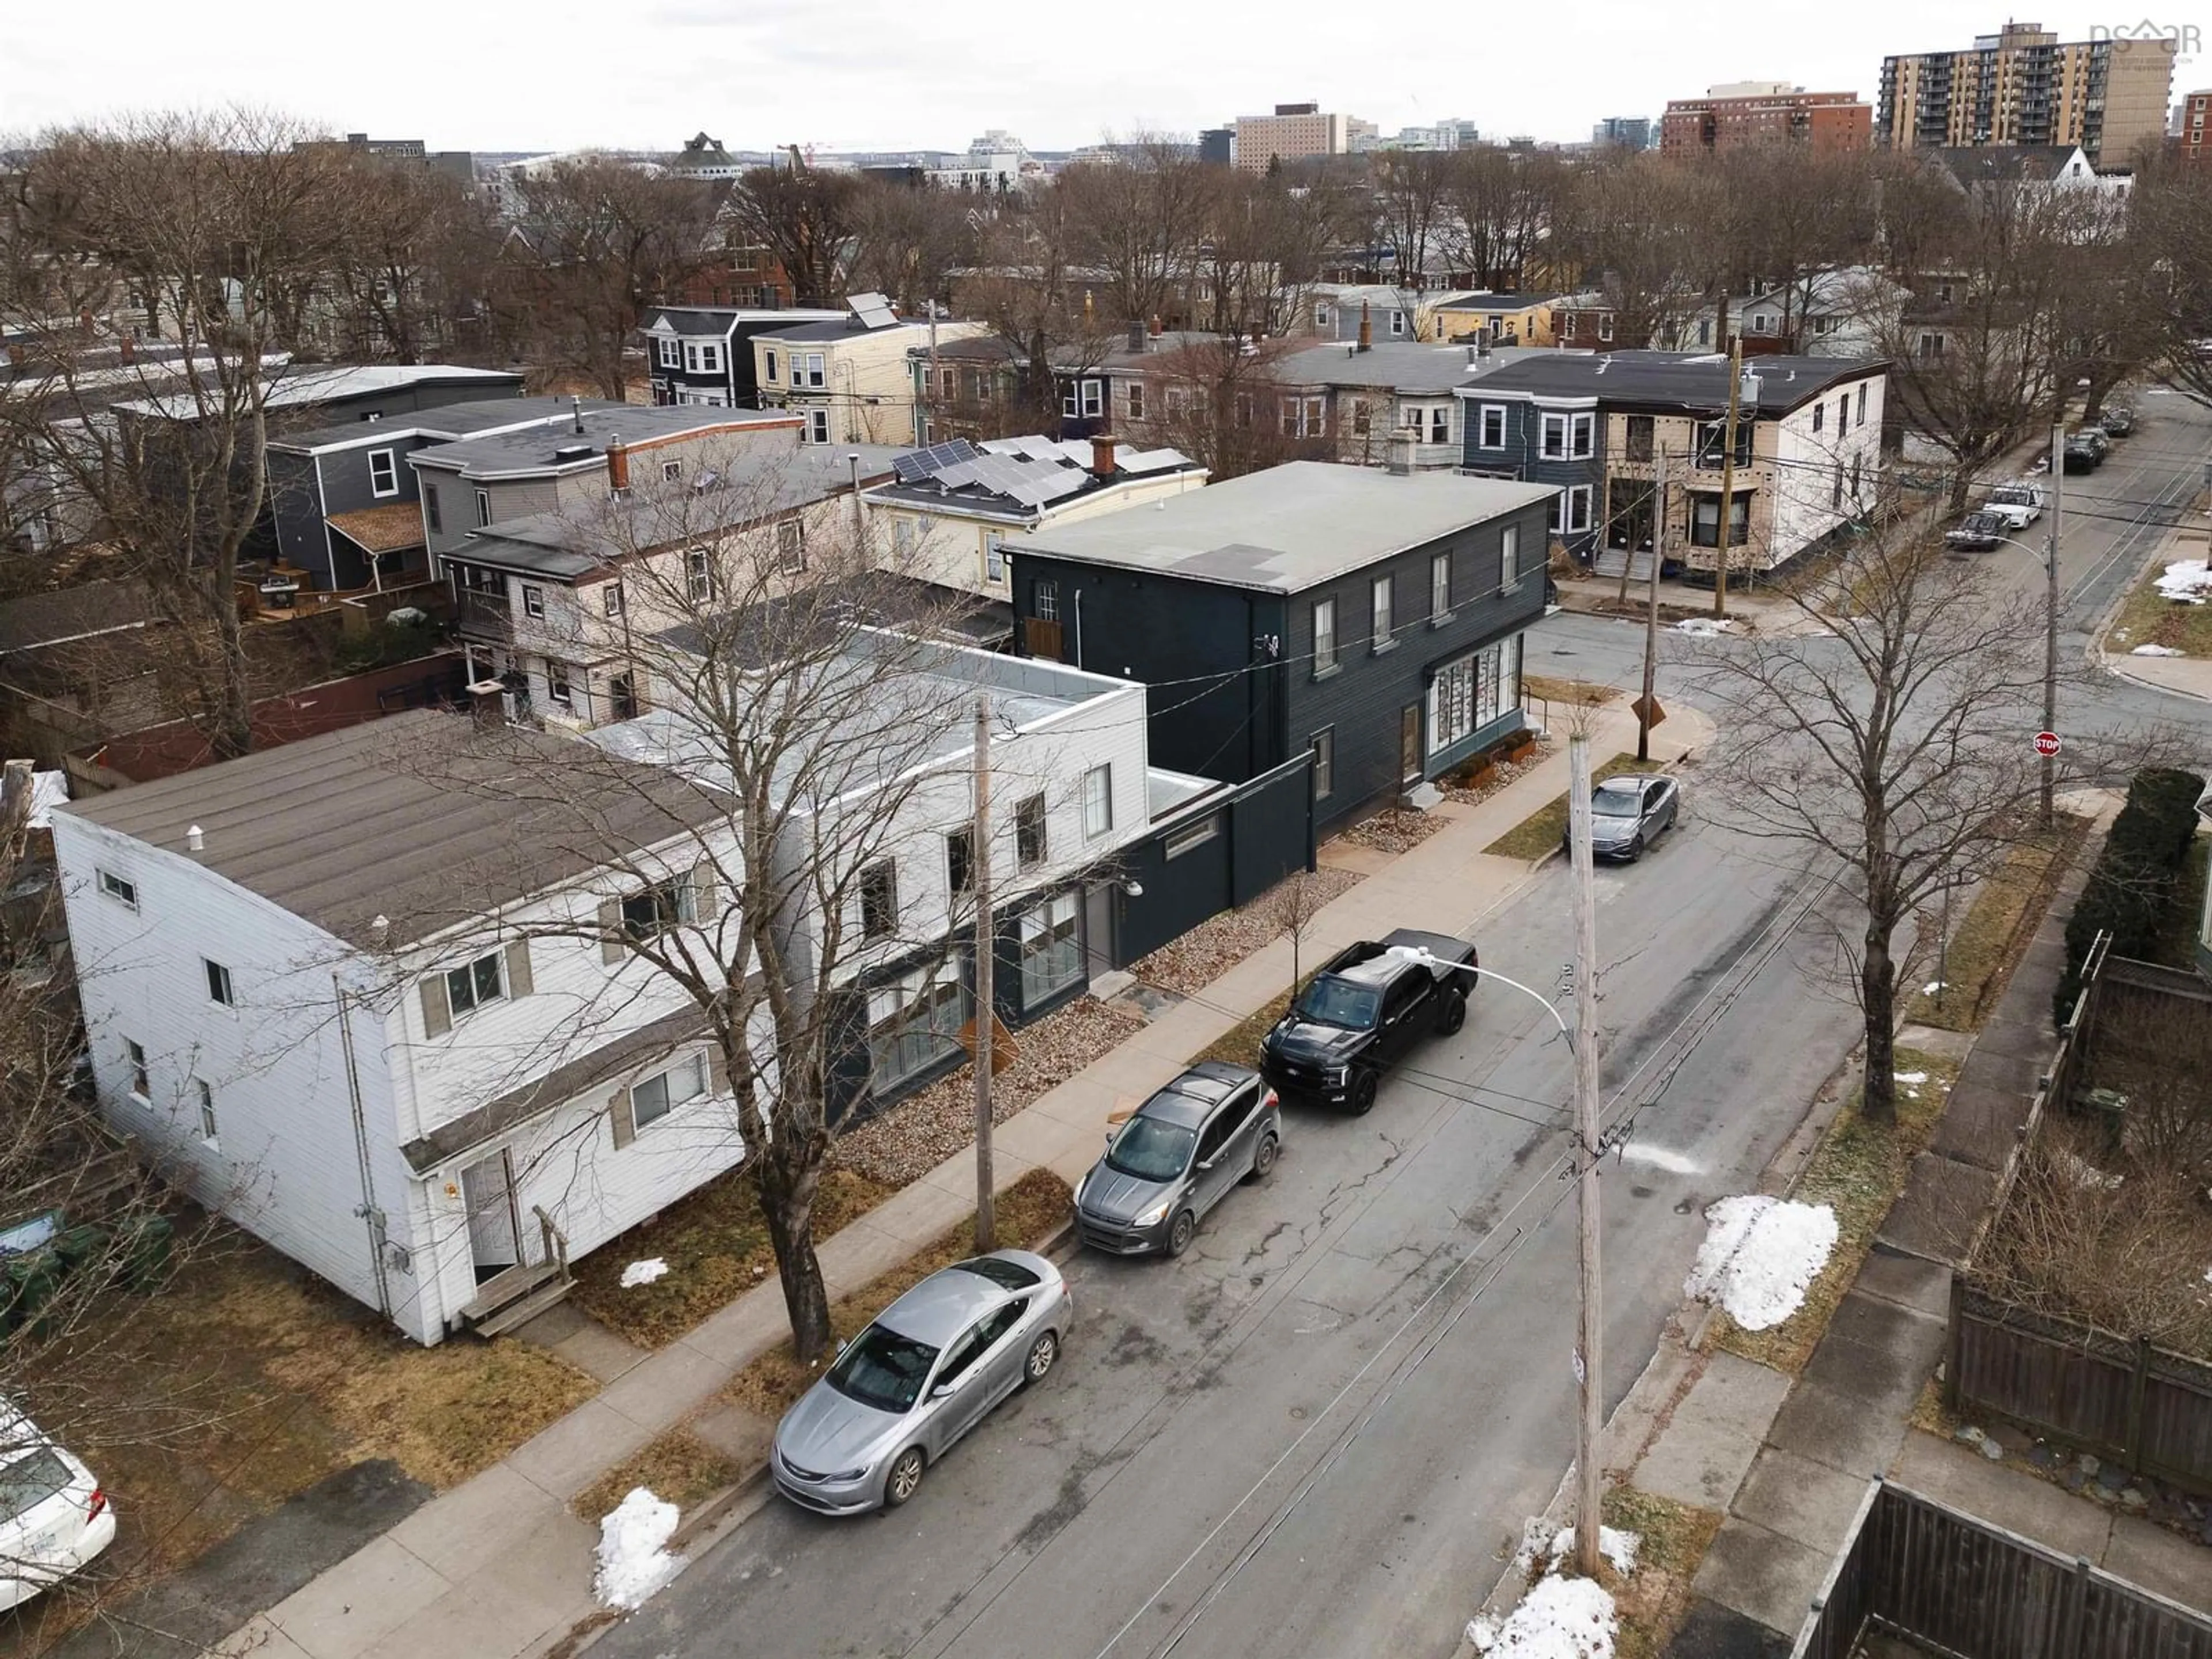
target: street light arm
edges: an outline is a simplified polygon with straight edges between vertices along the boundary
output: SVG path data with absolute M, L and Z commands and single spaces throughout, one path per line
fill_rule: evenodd
M 1573 1038 L 1571 1028 L 1551 1000 L 1533 988 L 1496 971 L 1474 964 L 1447 962 L 1424 950 L 1406 951 L 1433 971 L 1460 971 L 1497 981 L 1528 995 L 1536 1001 L 1552 1018 L 1563 1036 L 1566 1037 L 1571 1048 Z

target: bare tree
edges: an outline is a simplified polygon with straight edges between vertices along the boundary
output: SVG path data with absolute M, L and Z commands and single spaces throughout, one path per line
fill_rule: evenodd
M 1057 434 L 1063 413 L 1058 376 L 1080 374 L 1100 363 L 1123 331 L 1123 319 L 1103 319 L 1086 301 L 1085 270 L 1075 252 L 1079 232 L 1070 210 L 1073 198 L 1057 189 L 1043 191 L 1021 212 L 1003 214 L 989 226 L 983 241 L 983 264 L 967 289 L 967 307 L 988 323 L 1014 355 L 1033 422 L 1023 422 L 1026 429 Z
M 850 287 L 852 240 L 861 225 L 861 185 L 854 174 L 822 170 L 805 165 L 794 152 L 789 165 L 752 169 L 740 178 L 727 205 L 749 240 L 769 250 L 793 283 L 798 303 L 805 307 L 840 304 Z
M 348 158 L 356 173 L 347 243 L 332 275 L 343 356 L 413 363 L 453 355 L 481 356 L 487 347 L 481 307 L 497 240 L 489 209 L 470 198 L 459 180 L 427 166 L 369 155 Z
M 1279 884 L 1267 896 L 1268 915 L 1278 936 L 1290 939 L 1293 958 L 1291 994 L 1294 997 L 1303 980 L 1301 956 L 1303 941 L 1328 899 L 1327 890 L 1315 872 L 1299 871 Z
M 1456 153 L 1443 182 L 1441 234 L 1452 264 L 1469 275 L 1478 288 L 1503 291 L 1521 288 L 1534 280 L 1567 185 L 1567 174 L 1556 155 L 1485 145 Z M 1544 280 L 1565 280 L 1554 270 Z
M 1644 349 L 1671 331 L 1698 304 L 1711 264 L 1712 194 L 1705 174 L 1655 154 L 1602 156 L 1578 173 L 1555 222 L 1549 256 L 1578 269 L 1613 313 L 1616 343 L 1622 349 Z
M 2154 319 L 2157 337 L 2151 361 L 2159 373 L 2174 385 L 2212 400 L 2212 354 L 2203 348 L 2212 338 L 2212 167 L 2171 164 L 2161 153 L 2138 169 L 2130 238 L 2147 269 L 2129 300 L 2140 314 Z
M 1228 336 L 1185 340 L 1150 360 L 1159 407 L 1146 426 L 1164 441 L 1206 465 L 1217 482 L 1300 459 L 1323 459 L 1332 453 L 1328 433 L 1315 429 L 1306 413 L 1310 403 L 1327 404 L 1322 393 L 1304 394 L 1280 380 L 1278 367 L 1300 343 L 1288 337 L 1254 340 Z
M 855 253 L 851 275 L 856 286 L 886 293 L 905 315 L 926 315 L 928 304 L 948 298 L 949 272 L 975 262 L 981 233 L 970 216 L 975 204 L 962 193 L 928 186 L 872 182 L 862 186 L 854 210 Z
M 1102 272 L 1100 299 L 1109 326 L 1161 318 L 1174 325 L 1187 324 L 1183 304 L 1197 268 L 1219 174 L 1170 137 L 1150 133 L 1137 135 L 1121 164 L 1071 167 L 1051 188 L 1060 199 L 1074 258 Z
M 1861 916 L 1856 939 L 1841 931 L 1864 1030 L 1866 1115 L 1893 1117 L 1899 929 L 1943 886 L 1985 877 L 2036 823 L 2039 776 L 2026 750 L 2045 676 L 2039 621 L 2028 607 L 1999 601 L 1978 567 L 1898 533 L 1863 538 L 1848 564 L 1778 589 L 1833 638 L 1785 638 L 1767 635 L 1712 643 L 1698 652 L 1705 687 L 1717 697 L 1726 755 L 1724 811 L 1751 835 L 1811 848 L 1844 872 Z M 2071 776 L 2083 776 L 2081 756 L 2132 752 L 2120 738 L 2085 733 L 2067 745 Z
M 556 362 L 587 376 L 607 398 L 623 399 L 629 380 L 626 364 L 644 307 L 669 297 L 686 276 L 707 262 L 713 250 L 718 205 L 713 185 L 682 174 L 653 172 L 613 156 L 588 155 L 557 162 L 518 178 L 519 210 L 510 263 L 518 287 L 507 303 L 522 306 L 540 325 L 540 347 Z
M 1291 332 L 1328 258 L 1361 228 L 1369 210 L 1362 189 L 1340 174 L 1326 174 L 1301 187 L 1291 189 L 1280 177 L 1231 173 L 1216 179 L 1210 223 L 1200 263 L 1213 292 L 1209 328 L 1217 334 L 1249 339 Z
M 1404 150 L 1376 152 L 1371 158 L 1375 204 L 1382 240 L 1394 255 L 1395 282 L 1407 293 L 1416 293 L 1426 288 L 1431 256 L 1447 245 L 1451 211 L 1450 186 L 1458 160 L 1455 153 Z
M 235 112 L 220 116 L 164 117 L 49 135 L 25 169 L 17 254 L 41 262 L 44 301 L 77 301 L 67 311 L 11 317 L 35 354 L 38 376 L 0 405 L 10 447 L 88 512 L 125 571 L 146 586 L 173 639 L 172 665 L 184 689 L 181 710 L 222 757 L 249 749 L 254 686 L 235 592 L 240 554 L 263 514 L 270 397 L 307 301 L 343 263 L 360 177 L 341 157 L 289 147 L 298 131 L 275 119 Z M 131 350 L 94 325 L 119 289 L 137 294 L 146 313 L 161 319 L 177 352 L 160 365 L 134 366 Z M 119 410 L 136 382 L 158 399 Z

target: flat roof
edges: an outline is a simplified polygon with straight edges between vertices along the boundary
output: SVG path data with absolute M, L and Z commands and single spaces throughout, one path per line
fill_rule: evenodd
M 100 795 L 56 809 L 195 862 L 350 944 L 373 949 L 372 919 L 387 918 L 387 945 L 412 944 L 722 817 L 711 796 L 661 769 L 596 763 L 570 739 L 514 726 L 481 730 L 469 715 L 419 709 Z M 187 847 L 191 826 L 203 830 L 202 849 Z
M 1696 412 L 1724 410 L 1729 399 L 1729 361 L 1726 354 L 1624 351 L 1595 354 L 1538 350 L 1472 383 L 1463 395 L 1478 398 L 1495 392 L 1599 399 L 1613 404 L 1640 404 Z M 1785 415 L 1835 386 L 1883 373 L 1887 360 L 1805 356 L 1769 356 L 1745 360 L 1744 371 L 1758 378 L 1757 415 Z
M 863 325 L 855 318 L 849 317 L 837 320 L 803 323 L 792 328 L 766 331 L 754 337 L 758 340 L 769 343 L 787 341 L 806 343 L 892 335 L 901 330 L 921 331 L 925 337 L 929 325 L 927 319 L 897 318 L 890 324 L 871 328 Z
M 1378 341 L 1362 352 L 1352 342 L 1321 342 L 1283 356 L 1270 365 L 1271 378 L 1281 384 L 1388 388 L 1402 392 L 1443 395 L 1525 357 L 1558 356 L 1554 348 L 1498 347 L 1472 357 L 1466 344 L 1427 344 L 1408 341 Z
M 525 379 L 520 372 L 437 364 L 320 366 L 298 367 L 272 379 L 264 396 L 264 407 L 280 409 L 422 386 L 502 383 L 520 386 Z M 171 395 L 117 405 L 138 413 L 195 418 L 201 413 L 200 404 L 192 398 Z
M 1225 586 L 1288 592 L 1303 591 L 1456 532 L 1552 498 L 1554 486 L 1469 477 L 1442 471 L 1401 476 L 1375 469 L 1326 462 L 1294 462 L 1164 499 L 1154 506 L 1040 531 L 1017 556 L 1060 556 L 1091 563 L 1152 571 Z
M 568 397 L 540 396 L 468 400 L 438 405 L 368 422 L 356 419 L 274 436 L 268 446 L 273 450 L 307 452 L 363 444 L 397 434 L 439 436 L 456 441 L 503 428 L 548 423 L 572 416 L 578 402 Z M 634 406 L 605 399 L 583 399 L 580 405 L 586 414 Z
M 585 410 L 580 420 L 493 434 L 421 449 L 406 458 L 411 465 L 460 472 L 464 477 L 483 478 L 567 471 L 603 463 L 608 444 L 617 438 L 632 448 L 711 431 L 758 427 L 797 427 L 800 417 L 786 410 L 758 410 L 699 404 L 655 406 L 621 404 Z M 580 449 L 586 453 L 564 458 L 559 452 Z
M 1460 295 L 1435 306 L 1437 310 L 1514 312 L 1555 303 L 1562 297 L 1555 293 L 1500 293 L 1473 292 Z
M 708 337 L 726 337 L 736 326 L 750 322 L 773 322 L 787 319 L 796 323 L 834 319 L 847 313 L 826 309 L 804 308 L 775 309 L 772 308 L 705 306 L 659 306 L 648 308 L 649 321 L 640 325 L 639 333 L 655 334 L 663 321 L 674 334 Z

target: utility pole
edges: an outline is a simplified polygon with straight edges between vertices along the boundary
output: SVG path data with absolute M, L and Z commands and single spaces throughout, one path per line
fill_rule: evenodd
M 1570 841 L 1575 889 L 1575 1133 L 1572 1155 L 1577 1164 L 1579 1315 L 1575 1366 L 1579 1394 L 1575 1519 L 1577 1570 L 1594 1580 L 1597 1576 L 1601 1542 L 1599 1443 L 1602 1414 L 1601 1331 L 1598 1167 L 1601 1127 L 1599 1055 L 1596 1032 L 1596 963 L 1591 768 L 1588 733 L 1577 731 L 1570 736 L 1571 796 Z
M 990 787 L 990 698 L 988 693 L 979 695 L 975 714 L 972 883 L 976 914 L 975 934 L 975 1024 L 974 1061 L 977 1193 L 975 1221 L 975 1244 L 979 1255 L 995 1246 L 993 1154 L 993 1039 L 994 1019 L 994 973 L 995 946 L 992 917 L 989 798 Z
M 2059 557 L 2062 526 L 2065 429 L 2063 422 L 2053 425 L 2050 465 L 2051 484 L 2046 562 L 2045 653 L 2042 716 L 2042 730 L 2056 732 L 2056 702 L 2058 657 Z M 2055 754 L 2040 757 L 2040 824 L 2047 830 L 2055 823 Z
M 1742 375 L 1741 337 L 1736 335 L 1730 339 L 1729 393 L 1723 436 L 1723 481 L 1717 538 L 1716 595 L 1713 615 L 1717 620 L 1726 617 L 1726 599 L 1741 386 Z
M 1649 740 L 1654 711 L 1656 662 L 1659 617 L 1660 574 L 1663 564 L 1667 519 L 1667 459 L 1663 446 L 1655 448 L 1655 477 L 1653 552 L 1649 580 L 1649 598 L 1641 702 L 1638 718 L 1638 761 L 1643 763 L 1650 760 Z

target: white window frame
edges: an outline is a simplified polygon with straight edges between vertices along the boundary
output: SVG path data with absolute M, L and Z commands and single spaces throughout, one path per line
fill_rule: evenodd
M 1006 558 L 1005 538 L 1002 532 L 987 530 L 984 533 L 984 580 L 995 584 L 1005 582 L 1006 571 Z
M 690 599 L 696 604 L 712 599 L 714 589 L 714 579 L 711 556 L 708 550 L 695 548 L 687 550 L 685 556 L 686 588 Z
M 1595 411 L 1583 411 L 1571 414 L 1570 426 L 1570 459 L 1589 459 L 1594 455 L 1596 418 Z
M 1312 786 L 1314 799 L 1318 801 L 1328 799 L 1334 795 L 1334 726 L 1317 730 L 1310 739 L 1310 750 L 1312 755 Z
M 667 1119 L 677 1109 L 706 1097 L 709 1091 L 706 1057 L 702 1051 L 685 1056 L 630 1085 L 628 1091 L 632 1131 L 641 1132 Z M 658 1106 L 648 1107 L 640 1097 L 658 1084 Z M 678 1094 L 680 1085 L 686 1091 Z
M 1435 626 L 1449 622 L 1454 615 L 1451 606 L 1452 560 L 1448 550 L 1431 556 L 1430 591 L 1431 623 Z
M 1079 896 L 1073 889 L 1042 900 L 1017 917 L 1018 986 L 1024 1011 L 1032 1010 L 1081 980 L 1085 968 Z
M 1377 653 L 1391 649 L 1395 643 L 1393 635 L 1395 625 L 1395 576 L 1388 574 L 1370 579 L 1371 651 Z
M 926 967 L 872 988 L 868 994 L 868 1042 L 871 1081 L 879 1088 L 896 1084 L 929 1068 L 957 1049 L 957 1034 L 969 1012 L 971 998 L 960 974 L 948 964 L 935 975 Z M 885 1044 L 897 1045 L 891 1052 L 901 1063 L 886 1065 Z
M 831 441 L 829 427 L 829 411 L 825 409 L 813 409 L 804 411 L 806 423 L 802 433 L 802 441 L 810 444 L 826 445 Z
M 210 1001 L 230 1008 L 236 1008 L 234 985 L 230 970 L 227 966 L 210 958 L 203 958 L 204 975 Z
M 1502 588 L 1510 592 L 1517 585 L 1520 575 L 1518 549 L 1518 526 L 1509 526 L 1502 528 L 1500 540 L 1500 580 Z
M 1402 309 L 1392 309 L 1389 313 L 1389 333 L 1391 338 L 1401 338 L 1406 337 L 1408 331 L 1407 315 Z
M 1508 426 L 1506 408 L 1503 405 L 1486 404 L 1480 406 L 1478 447 L 1487 450 L 1502 450 L 1506 447 Z
M 1114 821 L 1112 793 L 1112 764 L 1109 763 L 1088 769 L 1084 775 L 1083 797 L 1085 836 L 1086 841 L 1095 841 L 1111 833 Z
M 1104 381 L 1097 378 L 1086 377 L 1080 381 L 1081 419 L 1098 418 L 1103 416 L 1105 406 Z
M 775 384 L 779 382 L 779 355 L 775 348 L 763 348 L 763 382 L 769 384 Z
M 665 483 L 678 482 L 681 477 L 683 464 L 680 459 L 663 460 L 660 469 L 661 481 Z
M 574 687 L 568 666 L 565 663 L 549 658 L 546 662 L 546 675 L 549 701 L 563 708 L 572 708 L 574 702 Z
M 1314 307 L 1313 318 L 1316 329 L 1328 329 L 1333 327 L 1333 316 L 1330 306 L 1326 301 L 1316 301 Z
M 1427 701 L 1426 753 L 1432 757 L 1496 721 L 1518 702 L 1519 635 L 1516 635 L 1467 654 L 1439 668 L 1431 684 Z
M 1570 416 L 1565 413 L 1544 412 L 1540 416 L 1539 459 L 1570 459 Z
M 777 569 L 785 574 L 802 573 L 806 567 L 804 523 L 799 518 L 793 517 L 780 520 L 775 526 Z
M 1427 441 L 1434 445 L 1448 445 L 1450 441 L 1450 404 L 1443 404 L 1431 406 L 1429 413 Z
M 101 868 L 97 872 L 97 886 L 102 894 L 135 912 L 140 909 L 137 885 L 135 882 Z
M 724 372 L 721 343 L 718 341 L 702 342 L 699 348 L 699 372 L 704 374 L 720 374 Z
M 444 976 L 450 1019 L 455 1024 L 491 1004 L 508 1000 L 509 994 L 504 952 L 496 950 L 445 972 Z M 491 989 L 482 988 L 478 976 L 489 963 L 494 982 Z
M 795 351 L 791 354 L 791 385 L 794 387 L 819 388 L 825 386 L 824 355 L 820 352 L 802 353 Z
M 204 1145 L 212 1150 L 219 1150 L 218 1127 L 211 1085 L 204 1079 L 195 1078 L 198 1120 L 199 1137 Z
M 1601 342 L 1610 342 L 1613 337 L 1613 317 L 1611 312 L 1603 312 L 1599 314 L 1597 327 L 1597 337 Z
M 1565 488 L 1556 500 L 1553 515 L 1552 528 L 1554 533 L 1563 536 L 1584 532 L 1590 527 L 1594 487 L 1589 485 L 1575 485 Z
M 478 487 L 474 492 L 477 520 L 478 528 L 487 527 L 491 521 L 490 501 L 489 490 Z
M 123 1041 L 126 1066 L 130 1070 L 129 1093 L 143 1103 L 151 1104 L 150 1068 L 145 1048 L 135 1040 L 126 1037 Z
M 679 343 L 676 339 L 665 337 L 657 341 L 657 360 L 659 367 L 673 369 L 680 367 L 680 353 Z
M 1312 673 L 1317 677 L 1331 672 L 1339 667 L 1337 620 L 1337 602 L 1334 596 L 1313 601 L 1311 607 L 1313 637 Z
M 397 496 L 400 490 L 395 450 L 386 448 L 369 452 L 367 458 L 373 498 L 381 499 Z
M 534 619 L 542 619 L 545 614 L 545 605 L 543 587 L 531 584 L 522 584 L 520 589 L 523 610 L 526 616 Z
M 626 604 L 621 580 L 614 580 L 603 584 L 601 595 L 604 617 L 609 619 L 620 619 L 625 613 Z
M 1127 416 L 1133 420 L 1143 420 L 1145 416 L 1143 382 L 1139 379 L 1132 378 L 1125 382 L 1125 398 Z

